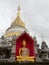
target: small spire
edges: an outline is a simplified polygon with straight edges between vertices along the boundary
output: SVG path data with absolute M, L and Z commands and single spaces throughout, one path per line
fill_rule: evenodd
M 20 5 L 18 5 L 18 11 L 20 11 Z
M 42 34 L 41 38 L 42 36 L 42 41 L 44 41 L 44 38 Z
M 17 17 L 20 17 L 20 6 L 18 4 L 18 10 Z

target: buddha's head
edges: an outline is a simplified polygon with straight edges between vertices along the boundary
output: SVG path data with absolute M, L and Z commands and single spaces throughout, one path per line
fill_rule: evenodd
M 27 41 L 23 40 L 22 45 L 24 48 L 26 46 L 26 42 Z

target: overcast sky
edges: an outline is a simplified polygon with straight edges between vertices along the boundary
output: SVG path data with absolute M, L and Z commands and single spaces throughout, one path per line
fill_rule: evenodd
M 41 44 L 42 38 L 41 37 L 43 34 L 44 39 L 47 43 L 48 46 L 49 42 L 49 0 L 0 0 L 0 36 L 4 34 L 7 28 L 11 25 L 12 21 L 16 18 L 17 14 L 17 8 L 20 3 L 21 11 L 21 16 L 26 25 L 26 27 L 29 31 L 32 36 L 34 36 L 34 34 L 37 38 L 39 44 Z

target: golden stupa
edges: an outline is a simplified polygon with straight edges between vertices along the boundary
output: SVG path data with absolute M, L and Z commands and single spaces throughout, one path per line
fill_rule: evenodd
M 20 11 L 20 6 L 18 6 L 18 10 L 16 19 L 12 22 L 10 27 L 6 30 L 6 32 L 4 36 L 4 37 L 8 38 L 6 37 L 11 37 L 15 35 L 18 36 L 25 31 L 27 32 L 29 31 L 25 28 L 25 24 L 21 18 Z

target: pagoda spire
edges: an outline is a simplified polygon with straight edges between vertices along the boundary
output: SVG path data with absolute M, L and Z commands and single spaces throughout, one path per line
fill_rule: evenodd
M 42 34 L 41 38 L 42 36 L 42 43 L 44 40 L 44 38 Z
M 14 21 L 11 25 L 12 26 L 18 26 L 25 27 L 25 24 L 22 19 L 20 14 L 21 14 L 20 10 L 20 6 L 18 4 L 17 12 L 17 16 Z
M 18 5 L 18 11 L 20 11 L 20 5 Z
M 18 10 L 17 17 L 20 17 L 20 5 L 18 5 L 18 9 L 16 10 Z

